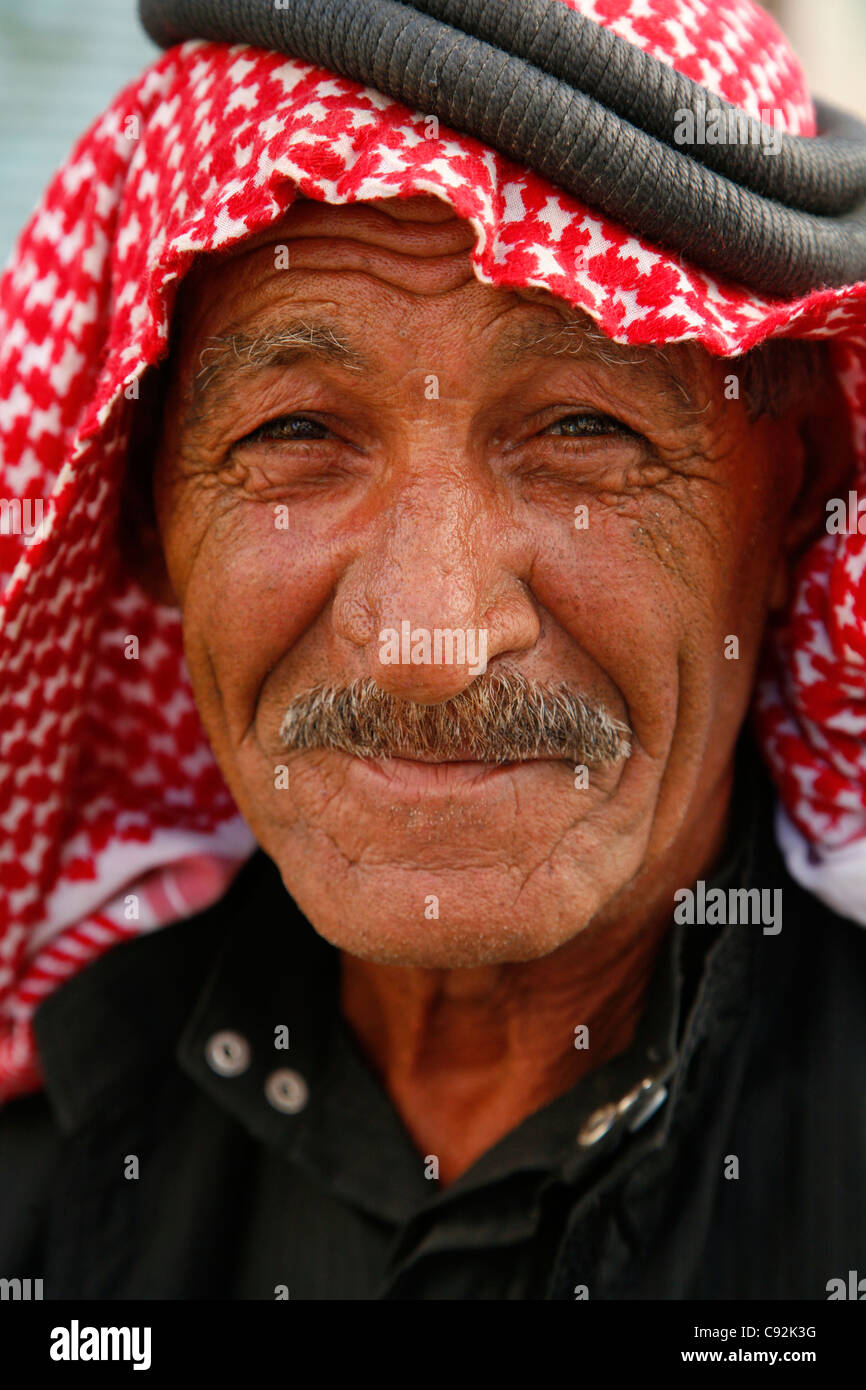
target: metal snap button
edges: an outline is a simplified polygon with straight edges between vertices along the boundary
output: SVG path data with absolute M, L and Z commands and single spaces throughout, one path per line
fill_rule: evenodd
M 270 1104 L 276 1109 L 284 1113 L 293 1114 L 303 1109 L 307 1102 L 309 1093 L 305 1079 L 296 1071 L 285 1067 L 270 1073 L 265 1084 L 265 1095 Z
M 666 1085 L 660 1084 L 648 1090 L 630 1121 L 628 1127 L 630 1132 L 636 1131 L 656 1112 L 667 1099 L 668 1091 Z
M 653 1089 L 655 1085 L 654 1079 L 650 1077 L 643 1080 L 624 1095 L 618 1103 L 617 1108 L 619 1114 L 622 1115 L 628 1110 L 632 1108 L 639 1099 Z
M 239 1033 L 229 1030 L 222 1030 L 212 1035 L 206 1044 L 205 1055 L 210 1068 L 221 1076 L 231 1077 L 239 1075 L 249 1067 L 251 1056 L 251 1049 L 247 1040 Z
M 588 1147 L 600 1140 L 611 1128 L 617 1117 L 618 1110 L 616 1105 L 611 1103 L 603 1106 L 591 1113 L 578 1132 L 577 1142 L 580 1147 Z

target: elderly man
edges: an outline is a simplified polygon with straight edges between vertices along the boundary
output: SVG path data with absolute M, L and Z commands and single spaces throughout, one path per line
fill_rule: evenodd
M 827 499 L 847 497 L 861 467 L 851 426 L 862 390 L 863 293 L 826 269 L 786 298 L 759 256 L 742 271 L 751 288 L 714 278 L 731 246 L 693 263 L 589 208 L 537 171 L 358 80 L 287 52 L 197 40 L 171 49 L 82 141 L 26 232 L 4 282 L 5 485 L 48 510 L 38 533 L 5 538 L 6 867 L 0 1131 L 0 1274 L 44 1280 L 45 1296 L 104 1298 L 837 1298 L 866 1250 L 862 1085 L 866 956 L 861 919 L 863 638 L 858 529 L 830 535 Z M 624 41 L 758 115 L 770 107 L 794 136 L 815 131 L 797 63 L 767 16 L 740 0 L 714 21 L 661 0 L 598 16 Z M 760 673 L 757 732 L 784 798 L 774 842 L 774 793 L 745 722 Z

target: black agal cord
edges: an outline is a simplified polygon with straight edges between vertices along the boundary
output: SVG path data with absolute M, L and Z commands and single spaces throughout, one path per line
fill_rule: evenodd
M 866 125 L 825 104 L 816 104 L 820 135 L 813 139 L 786 135 L 738 110 L 659 60 L 555 0 L 286 0 L 280 9 L 270 0 L 140 0 L 140 14 L 146 31 L 163 47 L 191 38 L 247 43 L 295 56 L 375 88 L 522 163 L 622 225 L 707 270 L 770 295 L 789 298 L 866 279 Z M 729 132 L 718 144 L 694 141 L 694 136 L 711 129 Z

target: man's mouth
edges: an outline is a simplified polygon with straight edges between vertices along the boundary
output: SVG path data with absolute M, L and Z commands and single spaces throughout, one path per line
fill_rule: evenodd
M 520 765 L 524 763 L 543 761 L 563 761 L 561 759 L 544 756 L 508 759 L 483 759 L 476 756 L 468 749 L 457 750 L 446 756 L 428 752 L 415 753 L 407 750 L 381 755 L 367 760 L 379 763 L 393 762 L 442 766 L 468 764 L 488 767 Z
M 557 764 L 568 770 L 570 765 L 560 758 L 542 757 L 503 762 L 481 761 L 472 757 L 443 759 L 426 754 L 419 757 L 392 756 L 369 758 L 351 757 L 354 773 L 370 784 L 376 784 L 392 796 L 420 794 L 453 793 L 460 789 L 483 788 L 509 776 L 541 775 Z

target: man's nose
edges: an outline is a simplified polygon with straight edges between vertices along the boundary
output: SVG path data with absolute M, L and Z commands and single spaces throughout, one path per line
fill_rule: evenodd
M 443 481 L 440 477 L 407 489 L 382 510 L 343 576 L 334 600 L 333 619 L 337 636 L 362 649 L 363 673 L 396 697 L 432 704 L 455 696 L 480 675 L 495 658 L 518 657 L 532 648 L 541 632 L 538 612 L 522 574 L 529 572 L 530 558 L 493 495 L 467 482 Z

